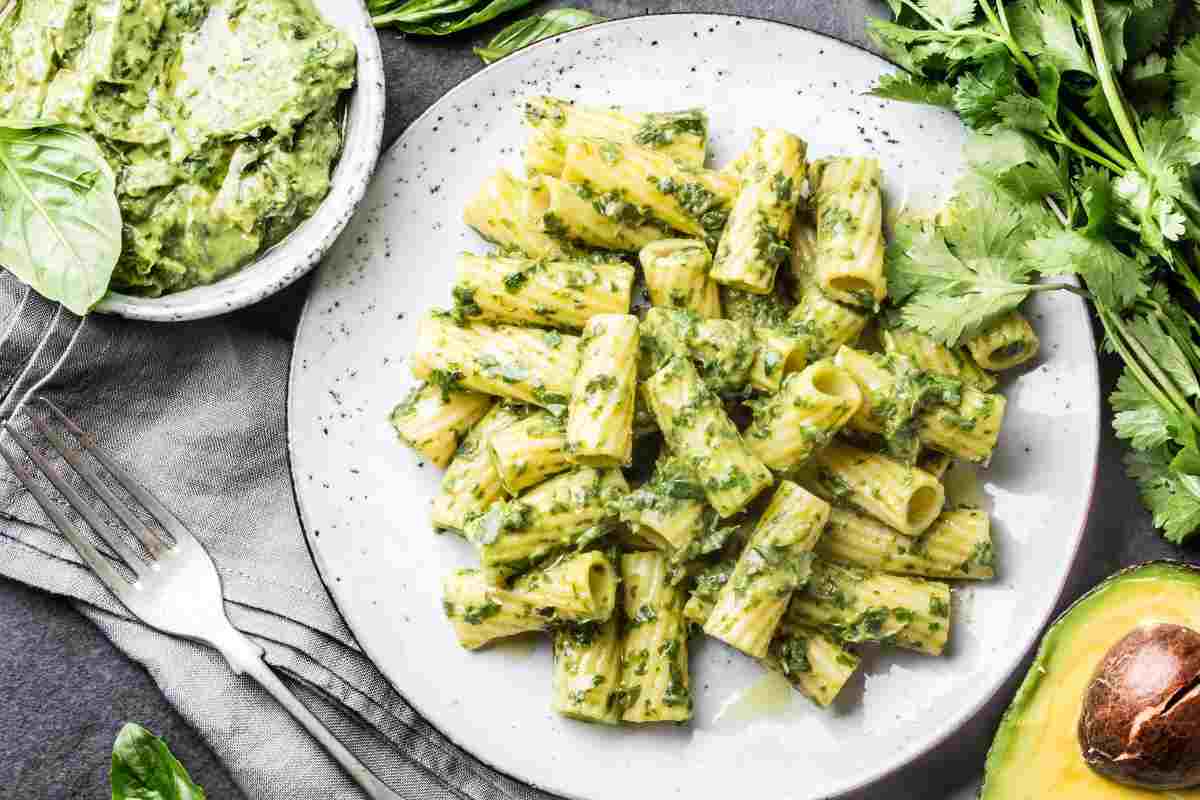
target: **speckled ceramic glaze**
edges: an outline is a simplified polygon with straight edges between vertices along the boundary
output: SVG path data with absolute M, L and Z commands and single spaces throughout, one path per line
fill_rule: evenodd
M 385 109 L 384 70 L 377 36 L 362 0 L 313 0 L 324 18 L 352 38 L 357 48 L 356 86 L 349 92 L 342 154 L 334 169 L 330 191 L 314 215 L 253 263 L 210 285 L 200 286 L 158 298 L 146 298 L 110 292 L 94 310 L 149 321 L 178 321 L 217 316 L 249 305 L 280 291 L 313 268 L 343 231 L 362 199 L 375 167 L 381 146 Z
M 386 417 L 412 383 L 407 360 L 419 314 L 449 304 L 456 252 L 486 247 L 460 220 L 464 203 L 497 165 L 519 168 L 523 131 L 517 104 L 528 93 L 549 93 L 596 104 L 619 103 L 645 110 L 706 106 L 712 120 L 714 163 L 723 164 L 750 142 L 752 126 L 783 126 L 804 136 L 816 157 L 835 152 L 877 155 L 883 161 L 889 207 L 932 205 L 959 172 L 963 131 L 952 114 L 878 100 L 863 93 L 889 65 L 862 50 L 781 24 L 713 15 L 670 15 L 605 23 L 539 44 L 482 71 L 452 91 L 415 122 L 384 159 L 358 215 L 322 265 L 296 341 L 290 404 L 290 442 L 298 499 L 314 554 L 325 580 L 365 650 L 401 692 L 454 741 L 505 772 L 566 796 L 602 800 L 654 797 L 725 798 L 754 793 L 783 798 L 818 798 L 845 792 L 893 770 L 953 733 L 993 694 L 1035 638 L 1055 603 L 1081 537 L 1093 484 L 1099 432 L 1098 383 L 1091 332 L 1082 302 L 1065 294 L 1039 297 L 1030 312 L 1043 341 L 1041 362 L 1006 382 L 1009 410 L 1000 448 L 982 479 L 980 500 L 994 515 L 999 578 L 955 592 L 953 641 L 943 659 L 896 651 L 867 651 L 863 667 L 831 711 L 821 711 L 800 696 L 763 687 L 761 667 L 711 640 L 696 642 L 691 659 L 696 717 L 690 726 L 596 727 L 563 719 L 550 712 L 551 655 L 545 640 L 529 638 L 473 654 L 459 649 L 441 610 L 440 583 L 447 570 L 476 563 L 471 548 L 451 535 L 434 536 L 426 517 L 441 474 L 398 443 Z

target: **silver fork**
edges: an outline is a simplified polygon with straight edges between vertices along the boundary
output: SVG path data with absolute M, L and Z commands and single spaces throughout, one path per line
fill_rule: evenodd
M 207 551 L 178 518 L 95 444 L 96 440 L 47 399 L 38 398 L 53 415 L 170 536 L 169 540 L 141 522 L 127 503 L 118 497 L 82 457 L 82 452 L 71 447 L 39 417 L 23 409 L 33 425 L 143 546 L 139 549 L 120 531 L 109 526 L 36 446 L 9 421 L 3 427 L 63 497 L 120 558 L 116 564 L 68 521 L 61 508 L 47 496 L 34 475 L 3 445 L 0 454 L 17 477 L 93 571 L 133 614 L 157 630 L 210 645 L 218 650 L 236 673 L 251 676 L 288 710 L 369 796 L 376 800 L 400 800 L 400 796 L 383 784 L 292 694 L 263 659 L 263 650 L 229 623 L 224 607 L 220 578 Z

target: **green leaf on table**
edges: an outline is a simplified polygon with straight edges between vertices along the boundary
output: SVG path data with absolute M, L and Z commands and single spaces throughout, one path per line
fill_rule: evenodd
M 490 64 L 497 60 L 539 40 L 603 20 L 604 18 L 582 9 L 568 8 L 560 8 L 519 20 L 504 28 L 484 47 L 474 49 L 475 54 L 486 64 Z
M 906 72 L 898 72 L 893 74 L 883 76 L 873 88 L 870 93 L 881 98 L 940 106 L 949 108 L 953 107 L 954 88 L 946 83 L 926 80 Z
M 172 754 L 164 741 L 140 725 L 128 722 L 121 729 L 114 743 L 110 773 L 112 800 L 206 800 L 204 790 L 192 782 L 186 770 Z
M 965 145 L 964 155 L 976 176 L 1028 204 L 1040 204 L 1049 195 L 1065 200 L 1070 194 L 1067 162 L 1028 133 L 1008 128 L 994 128 L 990 132 L 973 134 Z M 1040 213 L 1025 208 L 1024 214 Z
M 409 34 L 440 36 L 452 34 L 484 24 L 501 15 L 529 5 L 533 0 L 404 0 L 370 0 L 369 7 L 372 14 L 372 22 L 376 27 L 391 26 Z
M 1118 311 L 1128 308 L 1137 300 L 1147 295 L 1146 270 L 1139 262 L 1121 252 L 1107 240 L 1088 237 L 1078 231 L 1060 229 L 1031 240 L 1027 245 L 1027 256 L 1040 272 L 1047 275 L 1077 274 L 1081 277 L 1094 298 L 1107 308 Z
M 122 225 L 114 174 L 95 140 L 81 131 L 52 123 L 0 119 L 0 230 L 0 263 L 41 295 L 61 303 L 76 314 L 85 315 L 106 293 L 121 250 Z
M 1137 482 L 1140 495 L 1152 514 L 1154 525 L 1163 529 L 1167 539 L 1178 544 L 1193 534 L 1200 525 L 1200 476 L 1192 473 L 1178 472 L 1171 468 L 1174 458 L 1166 445 L 1143 451 L 1132 451 L 1126 455 L 1125 461 L 1129 475 Z
M 1143 450 L 1154 448 L 1172 441 L 1187 424 L 1155 401 L 1129 371 L 1125 369 L 1119 378 L 1116 390 L 1110 396 L 1110 402 L 1114 410 L 1113 428 L 1118 438 L 1128 440 L 1134 449 Z

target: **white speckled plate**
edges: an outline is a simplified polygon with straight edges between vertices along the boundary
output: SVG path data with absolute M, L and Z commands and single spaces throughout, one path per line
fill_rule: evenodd
M 464 202 L 499 163 L 518 168 L 524 132 L 516 108 L 525 93 L 549 93 L 598 104 L 618 103 L 647 110 L 705 106 L 712 117 L 714 162 L 723 164 L 749 142 L 751 125 L 788 127 L 808 139 L 814 156 L 835 152 L 876 154 L 884 163 L 889 204 L 928 205 L 941 195 L 960 168 L 961 127 L 953 116 L 926 108 L 882 102 L 862 93 L 889 65 L 864 51 L 781 23 L 691 13 L 603 23 L 529 48 L 464 81 L 418 119 L 384 158 L 359 214 L 322 264 L 295 348 L 290 401 L 290 444 L 300 508 L 321 573 L 366 651 L 401 692 L 436 726 L 475 755 L 509 774 L 570 797 L 609 800 L 650 797 L 729 798 L 752 790 L 770 797 L 817 798 L 844 792 L 888 773 L 950 735 L 991 696 L 1036 636 L 1055 603 L 1082 534 L 1093 484 L 1099 429 L 1098 384 L 1091 330 L 1082 303 L 1072 296 L 1041 296 L 1031 311 L 1044 345 L 1041 363 L 1008 382 L 1009 413 L 1001 447 L 982 480 L 983 499 L 994 515 L 1000 579 L 956 592 L 953 642 L 945 658 L 874 652 L 832 711 L 821 711 L 797 695 L 765 705 L 735 699 L 763 677 L 759 666 L 711 641 L 696 644 L 691 662 L 697 709 L 692 725 L 607 729 L 561 719 L 549 711 L 551 659 L 547 644 L 530 640 L 469 654 L 457 646 L 440 608 L 440 579 L 450 568 L 474 563 L 471 549 L 452 536 L 433 536 L 425 517 L 440 476 L 396 442 L 386 416 L 412 382 L 406 361 L 418 314 L 449 302 L 455 253 L 484 246 L 460 221 Z
M 356 85 L 348 93 L 343 134 L 343 152 L 333 172 L 330 190 L 314 215 L 252 263 L 217 282 L 157 298 L 140 297 L 111 292 L 96 306 L 96 311 L 115 314 L 134 319 L 169 322 L 205 318 L 227 313 L 255 303 L 285 288 L 313 268 L 337 238 L 354 213 L 365 192 L 380 151 L 385 113 L 385 79 L 378 39 L 362 0 L 314 0 L 314 4 L 328 23 L 335 26 L 352 39 L 357 47 Z

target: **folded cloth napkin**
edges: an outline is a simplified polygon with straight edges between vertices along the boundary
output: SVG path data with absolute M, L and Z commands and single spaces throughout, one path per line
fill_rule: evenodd
M 486 766 L 457 747 L 424 721 L 363 655 L 320 580 L 305 541 L 294 500 L 287 455 L 285 407 L 290 345 L 223 319 L 165 325 L 138 323 L 95 314 L 82 320 L 21 286 L 9 273 L 0 271 L 0 415 L 7 420 L 33 393 L 47 396 L 99 437 L 99 443 L 145 483 L 203 540 L 221 572 L 229 619 L 266 649 L 267 658 L 350 749 L 402 796 L 426 800 L 521 800 L 550 797 Z M 94 576 L 12 475 L 0 468 L 0 574 L 69 598 L 125 654 L 144 665 L 172 704 L 224 762 L 248 797 L 285 800 L 365 797 L 316 744 L 258 685 L 233 673 L 214 649 L 164 635 L 136 621 Z M 23 414 L 13 419 L 37 440 Z M 16 445 L 5 436 L 2 444 L 15 452 Z

